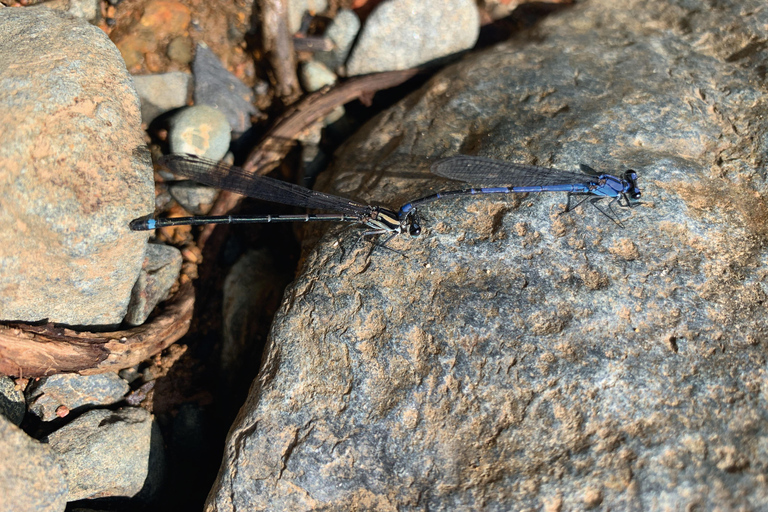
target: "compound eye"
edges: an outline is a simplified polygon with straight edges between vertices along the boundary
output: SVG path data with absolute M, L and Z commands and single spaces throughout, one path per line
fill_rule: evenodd
M 414 224 L 410 226 L 409 230 L 409 234 L 412 236 L 419 236 L 421 232 L 421 229 L 419 225 Z
M 632 197 L 634 199 L 640 199 L 641 195 L 641 192 L 638 191 L 634 193 L 633 192 Z
M 627 170 L 624 175 L 624 179 L 633 183 L 637 181 L 637 176 L 636 172 L 632 170 Z

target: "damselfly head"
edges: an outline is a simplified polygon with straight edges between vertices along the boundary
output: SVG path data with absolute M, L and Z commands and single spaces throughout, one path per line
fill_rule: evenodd
M 638 177 L 636 171 L 629 169 L 624 174 L 624 180 L 627 182 L 628 186 L 626 193 L 631 199 L 637 200 L 641 198 L 641 192 L 637 185 L 637 181 Z

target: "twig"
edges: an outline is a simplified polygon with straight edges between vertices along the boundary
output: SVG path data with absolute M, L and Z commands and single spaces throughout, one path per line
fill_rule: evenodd
M 194 289 L 191 281 L 185 281 L 175 295 L 166 305 L 163 313 L 143 325 L 127 330 L 104 333 L 78 332 L 53 327 L 18 324 L 0 324 L 0 373 L 18 377 L 37 377 L 59 373 L 76 372 L 84 375 L 115 371 L 133 366 L 163 350 L 183 336 L 188 331 L 192 316 L 194 301 Z
M 301 94 L 301 90 L 296 72 L 296 59 L 291 35 L 288 26 L 286 0 L 260 0 L 259 4 L 261 17 L 262 41 L 263 49 L 274 72 L 275 87 L 277 96 L 281 98 L 284 104 L 291 104 L 297 100 Z

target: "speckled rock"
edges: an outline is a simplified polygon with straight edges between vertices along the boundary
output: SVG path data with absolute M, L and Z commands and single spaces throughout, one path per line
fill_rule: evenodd
M 84 376 L 76 374 L 57 374 L 34 381 L 29 385 L 26 391 L 29 404 L 29 411 L 44 421 L 49 421 L 68 415 L 71 410 L 84 406 L 107 405 L 119 402 L 129 390 L 128 383 L 114 373 L 103 373 L 94 375 Z
M 18 425 L 23 421 L 26 411 L 26 404 L 23 392 L 18 388 L 12 378 L 5 376 L 0 376 L 0 415 L 5 417 L 14 424 Z
M 476 42 L 479 32 L 479 15 L 474 0 L 391 0 L 379 4 L 366 21 L 348 60 L 346 67 L 347 76 L 411 68 L 471 48 Z
M 0 487 L 0 511 L 23 511 L 60 512 L 65 510 L 68 491 L 67 484 L 63 471 L 54 454 L 48 446 L 33 439 L 3 416 L 0 415 Z
M 623 230 L 587 204 L 562 216 L 565 194 L 462 198 L 434 203 L 421 209 L 423 236 L 394 238 L 385 249 L 363 240 L 353 228 L 312 226 L 304 243 L 316 241 L 274 322 L 261 373 L 229 434 L 223 463 L 206 510 L 489 510 L 755 510 L 768 508 L 768 404 L 766 395 L 768 242 L 765 160 L 768 149 L 768 95 L 762 75 L 768 56 L 753 42 L 767 39 L 768 13 L 762 1 L 695 5 L 680 0 L 627 1 L 591 0 L 553 16 L 515 40 L 476 55 L 441 72 L 417 92 L 367 125 L 339 153 L 330 191 L 393 206 L 438 189 L 463 188 L 428 176 L 429 163 L 439 157 L 465 153 L 576 170 L 583 164 L 614 173 L 630 167 L 638 170 L 645 204 L 624 213 Z
M 3 142 L 0 146 L 0 223 L 13 229 L 0 229 L 0 319 L 30 321 L 47 320 L 66 324 L 112 326 L 119 324 L 125 313 L 133 284 L 140 270 L 147 234 L 130 232 L 129 220 L 151 212 L 154 199 L 151 162 L 140 127 L 139 102 L 118 50 L 101 30 L 80 19 L 41 7 L 0 10 L 0 124 L 3 128 Z
M 43 4 L 45 7 L 66 12 L 75 17 L 82 18 L 92 23 L 96 23 L 99 19 L 101 14 L 98 0 L 52 0 Z
M 68 502 L 89 498 L 116 497 L 134 497 L 147 485 L 147 478 L 151 473 L 150 461 L 153 436 L 157 437 L 159 432 L 150 413 L 140 408 L 124 408 L 116 411 L 102 410 L 89 411 L 48 436 L 46 440 L 64 466 L 69 489 Z

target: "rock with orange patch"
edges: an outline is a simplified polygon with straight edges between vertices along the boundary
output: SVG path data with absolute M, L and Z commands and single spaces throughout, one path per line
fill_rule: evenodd
M 0 123 L 3 127 L 3 143 L 0 147 L 0 226 L 0 293 L 0 320 L 48 321 L 66 324 L 112 326 L 122 321 L 141 264 L 147 235 L 129 231 L 129 220 L 153 211 L 153 186 L 151 164 L 141 131 L 138 99 L 118 51 L 103 32 L 85 22 L 46 8 L 0 9 L 0 109 Z

